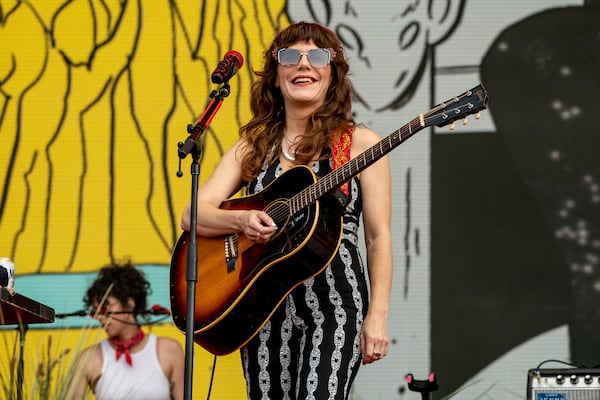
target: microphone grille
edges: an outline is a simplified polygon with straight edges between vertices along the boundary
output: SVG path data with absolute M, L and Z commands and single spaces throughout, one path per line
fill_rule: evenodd
M 224 58 L 233 57 L 235 57 L 238 61 L 238 69 L 239 67 L 240 69 L 244 62 L 244 59 L 241 53 L 235 50 L 230 50 L 225 54 Z

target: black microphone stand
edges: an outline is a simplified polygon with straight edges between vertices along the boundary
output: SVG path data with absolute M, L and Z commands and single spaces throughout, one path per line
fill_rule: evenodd
M 197 275 L 197 239 L 196 235 L 197 215 L 197 194 L 200 169 L 199 163 L 200 153 L 199 139 L 221 106 L 223 101 L 230 93 L 230 87 L 227 79 L 218 90 L 213 90 L 210 95 L 211 100 L 195 126 L 189 124 L 186 129 L 190 135 L 184 143 L 178 143 L 178 153 L 180 160 L 191 154 L 192 158 L 191 171 L 192 180 L 191 185 L 191 197 L 190 230 L 187 259 L 186 278 L 187 285 L 185 357 L 184 384 L 184 399 L 188 400 L 192 398 L 194 335 L 194 319 Z M 178 177 L 182 176 L 182 172 L 178 170 Z

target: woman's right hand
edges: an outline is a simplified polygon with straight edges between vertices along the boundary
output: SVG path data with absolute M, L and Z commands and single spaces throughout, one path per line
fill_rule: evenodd
M 254 241 L 261 243 L 266 243 L 277 230 L 277 226 L 271 217 L 265 212 L 261 210 L 250 210 L 243 212 L 240 216 L 240 230 L 245 236 Z

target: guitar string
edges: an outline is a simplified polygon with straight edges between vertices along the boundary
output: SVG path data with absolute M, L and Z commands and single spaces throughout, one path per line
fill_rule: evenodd
M 354 176 L 353 170 L 357 170 L 361 162 L 365 160 L 364 165 L 368 165 L 367 159 L 375 160 L 374 149 L 379 145 L 380 153 L 384 153 L 383 146 L 386 145 L 386 150 L 393 147 L 391 143 L 385 143 L 397 141 L 395 137 L 399 135 L 404 141 L 402 130 L 406 133 L 406 127 L 402 127 L 394 132 L 374 146 L 366 151 L 350 162 L 345 164 L 333 174 L 328 174 L 321 180 L 317 181 L 315 188 L 306 188 L 290 198 L 288 202 L 293 204 L 295 199 L 305 200 L 300 204 L 308 205 L 312 203 L 316 197 L 318 198 L 327 191 L 326 189 L 339 185 L 346 181 L 347 176 Z M 288 213 L 283 207 L 278 207 L 278 211 L 271 213 L 275 219 L 281 218 Z M 297 209 L 302 209 L 302 206 L 298 206 Z M 412 120 L 408 125 L 416 120 Z
M 370 155 L 371 162 L 375 161 L 373 154 L 375 148 L 379 145 L 380 149 L 381 157 L 395 147 L 394 143 L 397 139 L 396 136 L 399 135 L 400 143 L 418 131 L 411 129 L 411 124 L 415 122 L 417 128 L 422 128 L 419 120 L 421 116 L 414 118 L 414 119 L 382 140 L 377 144 L 368 149 L 356 158 L 343 166 L 335 173 L 326 175 L 322 181 L 315 182 L 316 186 L 312 187 L 308 187 L 291 197 L 286 203 L 286 208 L 282 205 L 276 207 L 272 213 L 272 218 L 278 221 L 282 221 L 286 219 L 293 209 L 297 209 L 298 211 L 306 207 L 322 196 L 326 192 L 325 188 L 331 188 L 346 181 L 346 173 L 348 172 L 350 177 L 354 175 L 352 172 L 355 165 L 365 160 L 365 165 L 369 165 L 367 161 L 367 155 Z M 447 101 L 422 116 L 424 121 L 429 121 L 440 115 L 446 115 L 447 110 L 441 113 L 436 111 L 436 108 L 447 108 Z M 465 105 L 461 105 L 453 109 L 457 115 L 454 120 L 459 119 L 460 110 L 465 106 L 472 109 L 475 107 L 471 102 Z M 289 161 L 293 161 L 293 157 L 287 152 L 282 142 L 282 152 L 285 158 Z M 471 95 L 472 90 L 462 95 L 456 97 L 453 101 L 457 103 L 460 99 Z M 382 146 L 387 143 L 386 153 Z M 292 142 L 288 137 L 284 137 L 288 141 Z M 341 174 L 341 180 L 337 176 Z M 405 137 L 406 132 L 410 134 Z M 361 165 L 356 165 L 357 169 Z M 297 201 L 300 205 L 295 204 Z

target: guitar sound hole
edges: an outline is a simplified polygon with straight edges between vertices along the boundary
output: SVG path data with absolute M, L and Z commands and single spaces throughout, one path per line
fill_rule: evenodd
M 274 221 L 278 228 L 278 229 L 271 239 L 272 240 L 276 238 L 284 231 L 290 229 L 288 225 L 290 219 L 289 210 L 289 205 L 287 199 L 278 199 L 278 200 L 271 202 L 264 210 Z

